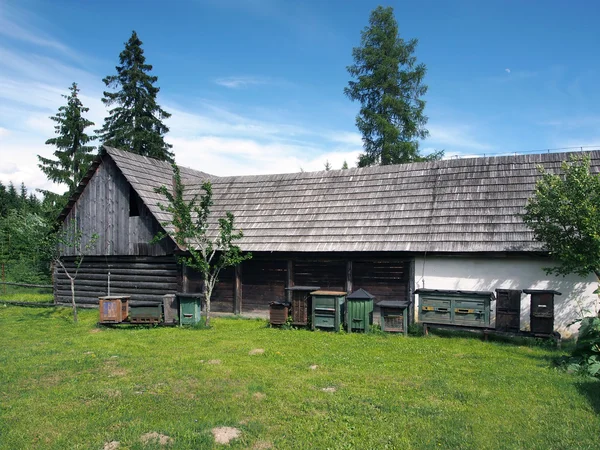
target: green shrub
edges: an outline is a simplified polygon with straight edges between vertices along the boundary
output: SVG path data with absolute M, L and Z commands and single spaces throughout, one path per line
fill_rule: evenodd
M 576 372 L 599 378 L 600 378 L 600 318 L 596 317 L 586 317 L 582 319 L 578 338 L 571 357 L 564 358 L 559 361 L 560 365 L 572 372 Z

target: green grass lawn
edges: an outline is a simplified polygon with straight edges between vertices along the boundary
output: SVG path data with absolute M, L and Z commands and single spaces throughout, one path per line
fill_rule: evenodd
M 119 441 L 122 449 L 160 448 L 158 444 L 143 445 L 139 438 L 147 432 L 158 432 L 174 439 L 170 448 L 195 449 L 218 447 L 211 434 L 212 427 L 229 426 L 240 428 L 242 437 L 230 443 L 231 448 L 366 449 L 456 448 L 469 449 L 545 449 L 600 448 L 600 382 L 566 374 L 553 369 L 550 361 L 560 353 L 550 349 L 481 341 L 476 338 L 367 335 L 271 329 L 261 320 L 214 319 L 211 330 L 172 328 L 96 328 L 98 310 L 80 310 L 80 322 L 74 325 L 68 308 L 34 309 L 0 305 L 0 448 L 102 449 L 106 442 Z M 250 355 L 251 349 L 265 349 L 264 354 Z
M 46 303 L 53 303 L 53 293 L 51 288 L 29 288 L 10 286 L 2 285 L 0 288 L 0 301 L 17 302 Z

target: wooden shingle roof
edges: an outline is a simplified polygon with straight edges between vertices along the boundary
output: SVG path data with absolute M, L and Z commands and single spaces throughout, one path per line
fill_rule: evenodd
M 212 182 L 214 195 L 213 220 L 229 211 L 235 214 L 236 225 L 245 233 L 239 247 L 246 251 L 327 252 L 331 251 L 488 252 L 539 251 L 542 247 L 532 239 L 532 234 L 523 224 L 520 216 L 539 176 L 538 165 L 549 171 L 557 171 L 569 153 L 548 153 L 543 154 L 444 160 L 431 162 L 342 170 L 254 176 L 216 177 L 197 171 L 182 168 L 187 195 L 201 194 L 201 183 L 208 178 Z M 169 164 L 107 147 L 109 154 L 161 224 L 168 218 L 155 204 L 165 200 L 153 192 L 155 187 L 171 184 L 171 169 Z M 600 169 L 600 151 L 589 152 L 594 170 Z

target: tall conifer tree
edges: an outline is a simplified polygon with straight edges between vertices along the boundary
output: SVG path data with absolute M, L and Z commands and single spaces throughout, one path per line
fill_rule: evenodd
M 103 102 L 107 107 L 116 106 L 109 111 L 109 116 L 105 118 L 103 128 L 99 130 L 101 143 L 138 154 L 172 162 L 173 160 L 172 145 L 165 142 L 164 136 L 170 129 L 161 121 L 168 118 L 172 115 L 163 110 L 155 101 L 160 88 L 153 86 L 159 78 L 148 73 L 152 70 L 152 65 L 146 64 L 141 42 L 134 30 L 119 57 L 120 65 L 116 66 L 117 74 L 105 77 L 103 81 L 107 87 L 115 89 L 114 92 L 104 92 Z
M 88 112 L 89 108 L 83 106 L 78 96 L 80 90 L 74 82 L 69 89 L 70 95 L 63 95 L 67 100 L 67 105 L 60 107 L 56 115 L 50 118 L 56 123 L 54 132 L 59 136 L 47 140 L 45 144 L 57 147 L 54 153 L 55 159 L 45 158 L 38 155 L 40 169 L 47 175 L 48 179 L 56 183 L 67 185 L 70 193 L 75 189 L 87 170 L 92 160 L 94 147 L 87 144 L 96 138 L 94 136 L 90 136 L 85 133 L 86 128 L 95 124 L 84 118 L 83 114 Z
M 426 72 L 425 64 L 418 64 L 414 55 L 417 39 L 406 41 L 399 37 L 398 26 L 391 7 L 386 8 L 379 6 L 370 15 L 369 25 L 361 32 L 361 46 L 353 49 L 354 64 L 346 68 L 354 80 L 350 80 L 344 92 L 350 99 L 361 103 L 361 108 L 355 122 L 362 134 L 365 153 L 359 155 L 358 166 L 383 165 L 411 162 L 426 159 L 440 159 L 443 151 L 423 158 L 419 151 L 419 139 L 427 138 L 428 132 L 425 128 L 428 119 L 424 114 L 425 102 L 422 98 L 427 91 L 427 86 L 422 82 Z

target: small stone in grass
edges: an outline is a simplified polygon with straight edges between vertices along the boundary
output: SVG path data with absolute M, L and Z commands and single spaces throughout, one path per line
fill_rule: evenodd
M 258 348 L 249 351 L 249 355 L 255 355 L 264 354 L 265 352 L 265 350 L 260 348 Z
M 312 370 L 316 370 L 318 367 L 318 365 L 312 365 L 308 367 Z
M 334 387 L 326 387 L 321 389 L 325 392 L 336 392 L 336 388 Z
M 214 437 L 216 443 L 223 444 L 228 444 L 231 440 L 239 438 L 241 434 L 240 430 L 236 428 L 232 427 L 218 427 L 212 429 L 212 433 Z

